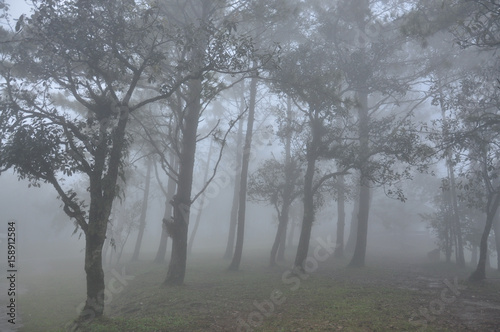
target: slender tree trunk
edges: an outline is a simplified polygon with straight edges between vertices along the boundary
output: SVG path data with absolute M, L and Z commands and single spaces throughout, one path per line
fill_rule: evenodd
M 500 214 L 498 213 L 496 213 L 493 223 L 493 227 L 495 236 L 495 243 L 497 255 L 497 270 L 500 271 Z
M 192 251 L 193 243 L 194 243 L 194 239 L 200 223 L 203 210 L 205 202 L 205 196 L 203 193 L 201 196 L 200 207 L 197 212 L 197 216 L 194 227 L 191 233 L 188 244 L 188 253 L 189 255 Z M 203 179 L 203 184 L 207 182 L 208 178 L 208 173 L 210 165 L 210 161 L 213 148 L 213 140 L 211 140 L 210 143 L 207 159 L 205 171 Z
M 230 221 L 228 239 L 225 252 L 223 257 L 226 259 L 231 259 L 234 253 L 234 248 L 236 232 L 238 208 L 239 200 L 239 196 L 241 181 L 241 166 L 242 158 L 241 147 L 243 139 L 243 118 L 239 120 L 238 126 L 236 148 L 236 161 L 234 169 L 234 185 L 232 205 L 230 215 Z M 243 111 L 245 103 L 244 100 L 244 95 L 242 95 L 241 107 L 241 111 Z
M 344 254 L 344 239 L 345 217 L 345 185 L 344 176 L 342 175 L 337 178 L 338 195 L 337 202 L 337 211 L 338 215 L 336 237 L 336 247 L 334 253 L 334 258 L 343 258 Z
M 290 229 L 288 233 L 287 246 L 289 247 L 293 247 L 294 243 L 295 229 L 296 227 L 294 218 L 292 218 L 292 222 L 290 224 Z
M 369 153 L 369 125 L 368 102 L 368 92 L 359 92 L 357 93 L 359 105 L 358 111 L 359 117 L 359 129 L 360 153 L 365 163 L 361 165 L 360 174 L 360 191 L 359 200 L 358 223 L 355 250 L 349 266 L 354 267 L 362 267 L 365 263 L 367 241 L 368 223 L 370 204 L 370 190 L 369 186 L 370 182 L 367 172 L 370 172 L 365 169 Z
M 163 220 L 169 220 L 172 216 L 173 208 L 171 202 L 172 199 L 176 190 L 176 184 L 175 180 L 169 177 L 167 187 L 165 198 L 164 209 L 164 213 L 163 217 L 161 224 L 161 237 L 159 246 L 154 262 L 159 263 L 164 263 L 167 250 L 168 238 L 168 233 L 166 229 L 165 224 Z M 176 156 L 172 153 L 170 159 L 170 165 L 177 173 L 178 169 L 178 162 Z
M 487 216 L 484 231 L 481 238 L 480 247 L 480 254 L 478 264 L 475 271 L 471 275 L 469 278 L 470 281 L 478 281 L 486 279 L 486 267 L 488 252 L 488 238 L 491 230 L 495 215 L 498 209 L 500 202 L 500 194 L 496 193 L 490 193 L 486 209 L 487 211 Z
M 344 251 L 349 253 L 353 253 L 356 245 L 356 240 L 358 225 L 359 198 L 360 191 L 359 188 L 359 182 L 358 185 L 356 189 L 356 195 L 354 199 L 353 210 L 352 208 L 350 227 L 349 234 L 346 245 L 345 246 Z
M 287 232 L 289 221 L 288 222 L 287 220 L 285 229 L 282 235 L 281 234 L 281 238 L 277 253 L 276 260 L 280 262 L 284 262 L 285 260 L 285 251 L 286 247 L 290 244 L 288 244 L 286 234 L 287 236 Z
M 202 82 L 198 78 L 197 80 L 192 80 L 188 83 L 189 89 L 188 94 L 189 96 L 184 119 L 184 130 L 183 130 L 181 151 L 179 159 L 179 167 L 177 189 L 176 194 L 172 200 L 173 202 L 174 215 L 173 222 L 169 224 L 170 229 L 167 230 L 172 238 L 172 251 L 166 279 L 163 285 L 182 285 L 184 281 L 187 257 L 187 245 L 188 229 L 190 214 L 191 196 L 197 136 L 197 132 L 199 117 L 201 109 L 201 102 Z
M 282 242 L 286 237 L 286 231 L 288 220 L 288 206 L 283 206 L 280 216 L 279 220 L 278 227 L 273 245 L 271 249 L 270 260 L 270 266 L 275 266 L 276 264 L 277 255 L 279 247 L 282 246 Z
M 370 193 L 369 182 L 364 175 L 361 175 L 360 184 L 361 188 L 360 189 L 359 208 L 358 215 L 358 223 L 356 240 L 356 244 L 353 256 L 349 264 L 350 267 L 363 267 L 365 263 L 367 241 L 369 210 Z
M 312 140 L 308 145 L 306 153 L 307 165 L 306 172 L 304 178 L 304 195 L 303 200 L 304 210 L 301 231 L 296 255 L 294 264 L 294 268 L 298 269 L 303 272 L 305 271 L 305 261 L 307 257 L 309 246 L 311 233 L 315 215 L 314 206 L 314 199 L 313 182 L 317 155 L 317 151 L 320 141 L 319 124 L 314 122 L 311 123 Z
M 139 220 L 139 230 L 138 235 L 135 246 L 134 252 L 132 257 L 132 261 L 135 261 L 139 259 L 139 255 L 143 237 L 146 224 L 146 220 L 148 205 L 149 196 L 149 192 L 151 176 L 152 160 L 148 158 L 147 163 L 147 170 L 145 180 L 145 184 L 143 197 L 140 217 Z
M 285 247 L 287 229 L 289 218 L 289 211 L 292 201 L 292 197 L 295 185 L 294 173 L 294 164 L 292 163 L 291 152 L 291 131 L 290 129 L 292 125 L 292 103 L 291 98 L 288 98 L 287 103 L 287 134 L 285 138 L 285 158 L 284 162 L 285 170 L 285 182 L 283 192 L 283 200 L 276 237 L 271 250 L 270 261 L 270 265 L 272 266 L 276 265 L 276 258 L 283 260 Z M 277 256 L 279 248 L 279 255 Z
M 237 233 L 235 249 L 232 261 L 228 269 L 235 271 L 239 269 L 242 255 L 244 236 L 245 217 L 246 207 L 246 202 L 248 170 L 249 166 L 251 149 L 252 138 L 256 104 L 257 84 L 257 77 L 252 77 L 250 85 L 250 95 L 248 116 L 247 127 L 247 131 L 245 137 L 245 143 L 243 151 L 242 160 L 240 181 L 240 185 L 238 209 L 238 214 Z
M 160 264 L 165 262 L 165 258 L 167 250 L 168 240 L 168 234 L 164 226 L 163 227 L 164 223 L 162 221 L 161 236 L 159 246 L 155 257 L 154 262 Z M 169 202 L 171 200 L 167 198 L 165 201 L 164 208 L 164 218 L 162 219 L 168 219 L 171 214 L 171 206 Z

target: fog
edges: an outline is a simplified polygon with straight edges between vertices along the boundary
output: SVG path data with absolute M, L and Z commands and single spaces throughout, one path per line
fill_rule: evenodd
M 154 1 L 96 0 L 18 1 L 0 0 L 0 267 L 5 278 L 0 280 L 0 331 L 279 331 L 492 330 L 500 327 L 500 272 L 499 169 L 500 77 L 498 51 L 500 43 L 500 4 L 494 1 L 358 0 L 319 1 L 218 1 L 212 0 Z

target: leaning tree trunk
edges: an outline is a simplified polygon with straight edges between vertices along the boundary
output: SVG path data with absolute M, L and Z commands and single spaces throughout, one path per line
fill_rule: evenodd
M 337 201 L 337 213 L 338 213 L 336 237 L 336 247 L 334 253 L 334 258 L 343 258 L 344 254 L 344 239 L 345 217 L 345 185 L 344 176 L 340 175 L 337 179 L 338 196 Z
M 367 244 L 368 222 L 370 203 L 370 181 L 367 173 L 366 164 L 368 162 L 369 148 L 369 125 L 368 102 L 368 92 L 357 92 L 359 105 L 358 111 L 359 117 L 359 135 L 361 159 L 363 163 L 360 167 L 360 188 L 359 201 L 358 224 L 355 250 L 349 266 L 354 267 L 362 267 L 365 263 L 366 250 Z
M 172 248 L 171 257 L 164 285 L 182 285 L 184 281 L 187 257 L 187 245 L 188 229 L 190 214 L 192 183 L 196 148 L 198 123 L 201 109 L 201 101 L 202 83 L 200 79 L 195 79 L 188 82 L 188 101 L 186 107 L 186 113 L 184 119 L 184 130 L 183 130 L 181 151 L 179 159 L 179 169 L 177 187 L 177 191 L 172 201 L 174 212 L 174 216 L 173 221 L 167 223 L 167 231 L 170 235 L 172 239 Z
M 238 215 L 236 243 L 233 257 L 228 269 L 234 271 L 238 270 L 241 262 L 243 246 L 246 206 L 248 171 L 250 159 L 251 147 L 256 104 L 257 84 L 257 77 L 252 77 L 250 85 L 250 95 L 248 115 L 247 126 L 247 131 L 245 137 L 245 141 L 242 158 L 239 198 L 238 207 Z
M 314 198 L 313 181 L 317 156 L 317 152 L 320 141 L 319 124 L 312 122 L 311 125 L 312 139 L 307 148 L 306 153 L 307 166 L 304 178 L 304 190 L 303 205 L 304 207 L 302 224 L 297 251 L 294 264 L 294 268 L 304 272 L 305 268 L 304 264 L 308 254 L 311 233 L 314 220 Z
M 487 212 L 486 215 L 487 215 L 485 227 L 481 238 L 480 247 L 480 254 L 478 264 L 475 271 L 471 275 L 469 278 L 470 281 L 480 281 L 486 279 L 486 267 L 488 252 L 488 239 L 497 210 L 500 203 L 500 193 L 490 193 L 487 204 L 486 208 Z
M 148 158 L 147 163 L 147 170 L 145 180 L 145 184 L 143 197 L 140 217 L 139 220 L 139 230 L 132 258 L 132 262 L 138 260 L 146 223 L 146 219 L 148 207 L 149 193 L 150 184 L 151 176 L 152 160 Z
M 271 249 L 270 260 L 270 266 L 275 266 L 276 264 L 277 255 L 279 247 L 282 246 L 283 239 L 286 238 L 286 231 L 288 220 L 288 216 L 289 210 L 288 206 L 283 206 L 279 219 L 278 227 L 273 245 Z
M 234 178 L 234 185 L 232 205 L 230 215 L 230 224 L 229 228 L 228 239 L 225 252 L 223 257 L 227 259 L 231 259 L 234 253 L 234 248 L 236 232 L 238 208 L 240 187 L 241 181 L 241 166 L 242 160 L 241 147 L 243 139 L 243 118 L 240 118 L 238 125 L 237 139 L 236 146 L 236 162 L 234 170 L 235 177 Z M 242 107 L 241 112 L 245 104 L 243 94 L 242 99 Z
M 160 242 L 154 262 L 157 263 L 164 263 L 167 250 L 168 238 L 168 233 L 165 226 L 164 220 L 170 219 L 172 215 L 172 206 L 171 201 L 173 197 L 176 190 L 176 184 L 175 180 L 169 177 L 165 196 L 164 211 L 163 219 L 162 218 L 161 229 L 162 229 Z M 172 154 L 170 159 L 170 163 L 173 169 L 177 172 L 178 170 L 178 164 L 176 156 Z
M 188 244 L 188 254 L 192 253 L 192 249 L 195 237 L 200 223 L 203 210 L 205 202 L 205 194 L 202 194 L 201 197 L 200 206 L 197 212 L 197 215 L 194 227 L 191 233 Z M 203 179 L 203 184 L 207 183 L 208 177 L 208 171 L 209 169 L 211 156 L 213 148 L 213 140 L 211 140 L 210 143 L 207 159 L 205 171 Z

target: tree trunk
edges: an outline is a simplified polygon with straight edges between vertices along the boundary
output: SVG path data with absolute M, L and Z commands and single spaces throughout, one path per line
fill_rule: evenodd
M 245 143 L 243 151 L 242 160 L 240 182 L 240 186 L 238 207 L 238 212 L 237 233 L 235 249 L 232 261 L 227 269 L 235 271 L 239 269 L 242 255 L 244 236 L 245 217 L 246 207 L 246 202 L 248 170 L 249 166 L 251 149 L 252 138 L 256 104 L 257 84 L 257 77 L 252 77 L 250 85 L 250 95 L 248 116 L 247 127 L 247 131 L 245 137 Z
M 162 221 L 162 225 L 161 236 L 159 246 L 155 257 L 154 262 L 157 263 L 161 264 L 165 262 L 165 258 L 167 249 L 168 241 L 168 234 L 164 226 L 163 222 Z M 167 219 L 171 213 L 171 206 L 169 202 L 171 200 L 167 199 L 166 199 L 165 203 L 164 212 L 164 219 Z
M 349 253 L 353 253 L 356 245 L 356 240 L 358 225 L 359 198 L 360 194 L 360 190 L 359 186 L 356 186 L 356 191 L 354 199 L 353 210 L 352 208 L 350 227 L 349 234 L 346 245 L 345 246 L 344 251 Z
M 489 194 L 486 210 L 487 210 L 487 215 L 485 227 L 481 238 L 480 247 L 480 254 L 478 264 L 475 271 L 471 275 L 469 278 L 470 281 L 480 281 L 486 279 L 486 267 L 488 252 L 488 238 L 491 230 L 495 215 L 498 209 L 500 202 L 500 194 L 496 193 Z
M 360 167 L 360 189 L 359 202 L 358 223 L 355 249 L 354 254 L 349 265 L 351 267 L 362 267 L 365 263 L 367 241 L 368 223 L 370 204 L 370 190 L 369 186 L 370 182 L 368 175 L 369 170 L 365 169 L 369 154 L 369 125 L 368 102 L 368 92 L 359 92 L 357 93 L 359 105 L 358 111 L 359 117 L 359 135 L 361 159 L 363 163 Z
M 295 185 L 294 172 L 294 164 L 292 163 L 291 152 L 291 131 L 290 129 L 292 125 L 292 102 L 290 96 L 287 101 L 287 134 L 285 138 L 285 158 L 284 162 L 285 170 L 285 182 L 283 192 L 283 200 L 276 237 L 271 250 L 270 261 L 270 265 L 272 266 L 276 265 L 276 259 L 284 260 L 284 255 L 287 229 L 289 218 L 289 211 L 292 201 L 292 197 Z
M 456 257 L 457 265 L 461 267 L 465 267 L 464 249 L 462 235 L 458 206 L 456 188 L 456 184 L 452 159 L 452 152 L 448 151 L 446 154 L 446 160 L 448 175 L 450 182 L 450 196 L 452 211 L 452 226 L 454 237 L 452 238 L 456 244 Z M 444 96 L 443 95 L 439 75 L 438 76 L 438 82 L 439 100 L 442 114 L 443 124 L 443 132 L 444 136 L 448 136 L 447 124 L 447 120 L 445 112 Z
M 278 247 L 278 253 L 277 251 L 276 261 L 283 262 L 285 261 L 285 250 L 288 244 L 286 236 L 289 222 L 289 215 L 288 217 L 288 221 L 286 222 L 286 226 L 281 237 L 280 243 Z
M 102 266 L 102 257 L 101 252 L 105 237 L 105 233 L 101 232 L 103 227 L 98 227 L 97 224 L 94 231 L 89 228 L 86 238 L 85 259 L 86 285 L 87 287 L 87 299 L 83 310 L 80 317 L 85 320 L 91 319 L 102 316 L 104 309 L 104 291 L 105 287 L 104 282 L 104 272 Z
M 365 265 L 365 261 L 367 242 L 368 224 L 370 200 L 370 193 L 369 182 L 364 175 L 361 175 L 360 182 L 360 196 L 359 200 L 358 223 L 356 240 L 356 244 L 353 256 L 349 264 L 350 267 L 362 267 Z
M 188 229 L 190 214 L 191 196 L 196 148 L 198 122 L 201 109 L 201 102 L 202 82 L 198 78 L 197 80 L 191 80 L 188 84 L 188 101 L 186 107 L 186 113 L 184 117 L 182 141 L 181 151 L 179 159 L 179 168 L 176 194 L 172 200 L 173 201 L 174 217 L 172 222 L 168 223 L 167 230 L 172 238 L 172 248 L 171 257 L 164 285 L 182 285 L 184 281 L 187 257 L 187 243 Z
M 205 194 L 201 195 L 200 207 L 197 212 L 197 216 L 194 227 L 191 233 L 188 244 L 188 254 L 192 253 L 192 248 L 194 241 L 195 236 L 201 220 L 201 217 L 203 210 L 205 202 Z M 208 173 L 210 165 L 210 161 L 213 148 L 213 140 L 211 140 L 210 143 L 207 159 L 205 171 L 203 179 L 203 184 L 207 183 L 208 177 Z
M 280 246 L 283 246 L 282 242 L 286 237 L 286 231 L 288 220 L 288 206 L 283 206 L 283 208 L 280 215 L 278 226 L 275 238 L 271 251 L 270 258 L 270 266 L 275 266 L 276 264 L 278 250 Z
M 313 183 L 317 154 L 317 150 L 320 143 L 319 123 L 312 122 L 311 124 L 312 140 L 308 145 L 306 153 L 307 165 L 306 172 L 304 178 L 304 195 L 303 200 L 304 210 L 301 230 L 294 266 L 297 269 L 303 272 L 305 271 L 305 263 L 308 253 L 311 233 L 314 220 L 314 198 Z
M 292 218 L 292 222 L 290 224 L 290 229 L 288 233 L 287 246 L 289 247 L 293 247 L 294 243 L 295 230 L 296 226 L 294 218 Z
M 230 215 L 230 221 L 228 239 L 225 252 L 223 257 L 226 259 L 232 258 L 234 251 L 235 237 L 236 233 L 237 219 L 238 210 L 239 196 L 241 181 L 241 164 L 242 160 L 241 147 L 243 139 L 243 118 L 240 118 L 238 125 L 237 139 L 236 146 L 236 163 L 234 169 L 234 185 L 232 205 Z M 243 94 L 241 105 L 241 112 L 243 110 L 245 103 Z
M 164 212 L 163 218 L 161 223 L 161 237 L 159 246 L 154 262 L 159 263 L 164 263 L 167 249 L 168 239 L 168 233 L 166 229 L 165 224 L 163 220 L 169 220 L 172 216 L 172 208 L 171 201 L 173 197 L 176 190 L 176 184 L 175 180 L 169 177 L 167 187 L 165 198 Z M 174 170 L 178 171 L 178 164 L 177 159 L 173 153 L 170 158 L 170 164 Z
M 497 270 L 500 271 L 500 221 L 499 219 L 500 217 L 498 213 L 495 215 L 494 222 L 494 226 L 493 224 L 495 236 L 496 251 L 497 253 Z
M 148 158 L 147 163 L 147 170 L 145 180 L 145 184 L 142 204 L 140 217 L 139 222 L 139 230 L 138 235 L 135 246 L 134 252 L 132 257 L 132 261 L 138 260 L 146 223 L 147 210 L 148 208 L 149 192 L 151 176 L 152 160 Z
M 108 142 L 103 136 L 95 150 L 94 158 L 95 158 L 93 173 L 89 174 L 90 186 L 90 202 L 88 218 L 88 223 L 85 231 L 85 264 L 87 295 L 86 303 L 79 317 L 80 320 L 89 320 L 103 315 L 104 307 L 104 294 L 105 290 L 102 260 L 102 250 L 105 239 L 113 202 L 116 195 L 116 186 L 125 143 L 125 131 L 128 121 L 128 109 L 122 108 L 118 122 L 111 135 L 113 145 L 110 150 L 108 147 Z M 107 122 L 101 121 L 101 134 L 106 132 L 107 126 Z M 106 160 L 108 160 L 106 174 L 104 171 L 106 168 Z
M 343 258 L 344 254 L 344 239 L 345 217 L 345 185 L 344 176 L 342 175 L 337 178 L 338 195 L 337 202 L 337 211 L 338 215 L 336 237 L 336 247 L 334 253 L 334 258 Z

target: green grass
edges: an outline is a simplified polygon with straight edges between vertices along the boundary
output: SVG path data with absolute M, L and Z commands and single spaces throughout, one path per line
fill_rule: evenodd
M 439 294 L 439 290 L 428 292 L 392 285 L 396 277 L 394 271 L 373 267 L 358 269 L 345 269 L 345 263 L 323 262 L 321 268 L 304 279 L 286 274 L 287 267 L 268 268 L 263 255 L 254 259 L 246 258 L 242 266 L 244 270 L 236 272 L 227 271 L 228 262 L 221 259 L 216 255 L 197 255 L 189 260 L 185 286 L 160 288 L 166 274 L 166 266 L 161 266 L 146 260 L 126 265 L 126 274 L 134 276 L 123 289 L 108 299 L 104 317 L 82 326 L 80 330 L 85 332 L 132 331 L 236 331 L 238 325 L 251 327 L 255 331 L 421 331 L 408 320 L 420 305 L 426 305 Z M 85 279 L 79 262 L 66 262 L 63 269 L 51 277 L 30 277 L 25 280 L 28 291 L 19 298 L 24 326 L 23 331 L 65 331 L 67 326 L 77 316 L 75 307 L 85 299 Z M 444 315 L 428 326 L 427 331 L 452 331 L 457 330 Z M 114 275 L 107 270 L 107 284 Z M 259 312 L 255 304 L 263 306 Z

